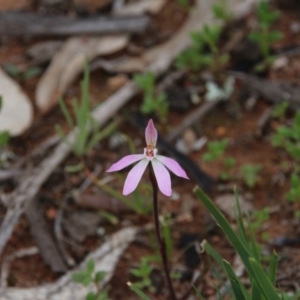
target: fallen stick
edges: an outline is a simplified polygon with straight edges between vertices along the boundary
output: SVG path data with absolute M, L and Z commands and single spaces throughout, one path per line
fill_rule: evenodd
M 299 97 L 300 91 L 300 87 L 295 86 L 287 82 L 279 81 L 272 81 L 265 79 L 260 78 L 252 75 L 245 74 L 245 73 L 229 71 L 227 73 L 233 76 L 239 80 L 247 87 L 251 90 L 262 96 L 267 100 L 275 104 L 282 103 L 280 102 L 287 101 L 292 108 L 296 109 L 300 109 L 300 102 Z
M 28 248 L 19 250 L 8 256 L 3 259 L 1 267 L 0 284 L 1 288 L 6 288 L 8 285 L 8 280 L 10 272 L 11 263 L 16 259 L 18 258 L 22 258 L 27 256 L 31 256 L 39 253 L 39 249 L 36 247 L 35 246 Z
M 2 12 L 0 15 L 0 34 L 7 36 L 59 36 L 82 35 L 97 35 L 121 33 L 139 33 L 144 31 L 149 24 L 150 20 L 149 16 L 111 17 L 96 17 L 83 19 L 57 16 L 47 16 L 30 13 L 10 12 Z
M 9 206 L 0 228 L 0 255 L 12 233 L 15 226 L 24 210 L 25 205 L 31 202 L 37 194 L 42 186 L 52 173 L 64 160 L 70 152 L 70 149 L 65 142 L 61 142 L 54 150 L 51 155 L 45 158 L 28 176 L 24 176 L 24 180 L 21 183 L 15 190 L 10 198 Z M 157 77 L 167 70 L 176 56 L 185 48 L 189 46 L 191 42 L 189 36 L 189 32 L 200 29 L 204 24 L 213 22 L 213 18 L 210 1 L 204 1 L 198 0 L 195 8 L 192 12 L 189 19 L 174 38 L 162 45 L 151 50 L 144 55 L 147 62 L 147 70 L 153 72 Z M 93 116 L 99 127 L 103 126 L 107 121 L 119 111 L 131 98 L 137 94 L 139 90 L 136 84 L 132 81 L 130 81 L 111 96 L 94 110 Z M 228 3 L 237 16 L 247 12 L 253 4 L 260 0 L 245 0 L 241 4 L 239 0 L 230 0 Z M 74 129 L 67 137 L 69 144 L 73 144 L 76 132 Z
M 66 299 L 73 300 L 80 300 L 85 299 L 87 294 L 92 291 L 95 292 L 95 286 L 93 285 L 86 287 L 73 281 L 72 276 L 73 274 L 86 268 L 86 265 L 89 260 L 93 260 L 95 265 L 95 273 L 103 270 L 106 274 L 103 280 L 99 283 L 99 287 L 102 288 L 109 281 L 113 274 L 120 257 L 129 245 L 134 239 L 139 229 L 136 227 L 128 227 L 118 231 L 108 238 L 106 242 L 102 244 L 99 248 L 89 254 L 79 266 L 73 270 L 68 272 L 56 281 L 53 283 L 31 288 L 5 288 L 0 289 L 0 299 L 3 300 L 60 300 Z
M 205 102 L 200 106 L 189 114 L 178 126 L 173 129 L 167 137 L 166 139 L 169 143 L 170 142 L 174 141 L 185 129 L 189 127 L 197 121 L 199 122 L 202 118 L 214 108 L 220 101 L 216 100 L 217 101 L 213 101 Z
M 64 260 L 56 241 L 53 236 L 51 232 L 50 227 L 47 222 L 43 214 L 42 207 L 38 198 L 36 198 L 32 201 L 28 202 L 25 212 L 27 219 L 30 225 L 30 229 L 31 235 L 39 249 L 40 254 L 46 264 L 50 267 L 52 271 L 56 272 L 60 272 L 65 273 L 68 269 L 67 265 Z

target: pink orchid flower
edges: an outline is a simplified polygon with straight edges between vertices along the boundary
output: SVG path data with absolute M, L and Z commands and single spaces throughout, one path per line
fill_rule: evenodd
M 151 162 L 158 185 L 161 192 L 165 195 L 169 197 L 172 193 L 171 184 L 171 180 L 170 175 L 168 169 L 178 176 L 184 178 L 189 179 L 186 173 L 176 161 L 170 158 L 163 156 L 157 154 L 156 144 L 157 140 L 157 131 L 151 118 L 146 128 L 145 133 L 145 137 L 147 146 L 144 149 L 144 154 L 135 154 L 126 156 L 121 159 L 110 167 L 106 172 L 113 172 L 118 171 L 136 162 L 138 162 L 131 170 L 126 178 L 123 190 L 123 195 L 127 195 L 135 190 L 145 170 L 150 162 Z

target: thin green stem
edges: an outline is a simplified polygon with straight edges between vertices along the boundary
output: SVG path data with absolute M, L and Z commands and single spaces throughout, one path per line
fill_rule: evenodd
M 156 178 L 154 174 L 152 167 L 150 163 L 149 174 L 149 178 L 152 185 L 153 191 L 153 210 L 154 216 L 155 230 L 157 241 L 159 246 L 160 254 L 162 259 L 165 275 L 167 280 L 167 284 L 169 289 L 170 294 L 170 298 L 173 300 L 177 300 L 172 284 L 169 271 L 167 255 L 166 249 L 166 245 L 164 239 L 161 234 L 159 220 L 158 198 L 158 186 Z

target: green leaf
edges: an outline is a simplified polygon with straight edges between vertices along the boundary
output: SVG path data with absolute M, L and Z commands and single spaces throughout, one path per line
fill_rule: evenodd
M 68 165 L 65 167 L 65 171 L 68 173 L 76 173 L 82 170 L 83 170 L 84 166 L 82 162 L 80 162 L 74 165 Z
M 252 280 L 252 291 L 251 300 L 258 300 L 258 299 L 260 300 L 262 298 L 262 294 L 260 289 L 257 284 L 255 280 Z
M 15 78 L 19 76 L 20 76 L 21 73 L 19 69 L 16 65 L 9 63 L 5 63 L 3 66 L 4 70 L 11 76 Z
M 97 283 L 101 282 L 104 278 L 106 274 L 106 272 L 102 271 L 100 271 L 96 273 L 95 278 L 95 282 Z
M 80 272 L 72 274 L 72 279 L 73 281 L 81 284 L 85 286 L 87 286 L 91 284 L 92 283 L 92 279 L 90 275 L 91 274 L 87 274 L 86 271 L 81 271 L 83 272 Z
M 74 148 L 73 147 L 67 139 L 60 125 L 58 124 L 56 124 L 55 127 L 56 132 L 59 137 L 67 144 L 70 149 Z
M 104 211 L 100 211 L 99 214 L 111 224 L 113 225 L 117 225 L 119 222 L 119 221 L 118 217 L 111 213 L 103 210 Z
M 146 300 L 152 300 L 143 292 L 134 284 L 128 283 L 129 286 L 131 290 L 135 292 L 141 299 Z
M 10 136 L 8 131 L 2 131 L 4 132 L 0 132 L 0 147 L 3 147 L 7 145 L 9 141 L 10 137 Z
M 209 211 L 215 219 L 218 224 L 225 234 L 237 252 L 240 256 L 248 272 L 251 279 L 255 280 L 257 285 L 266 299 L 278 300 L 280 299 L 267 275 L 263 270 L 261 266 L 251 255 L 251 250 L 242 241 L 232 228 L 229 223 L 221 212 L 215 205 L 210 198 L 206 196 L 202 190 L 198 186 L 193 190 L 197 197 L 204 205 Z
M 259 263 L 260 261 L 260 253 L 258 244 L 256 243 L 253 231 L 250 225 L 250 221 L 249 214 L 247 214 L 247 219 L 249 234 L 249 240 L 250 250 L 251 256 L 253 256 Z
M 104 139 L 109 136 L 116 130 L 119 123 L 118 121 L 112 121 L 112 122 L 108 124 L 105 128 L 101 129 L 99 132 L 95 132 L 92 136 L 86 147 L 87 148 L 87 152 L 90 152 L 96 144 L 103 140 Z
M 64 100 L 60 97 L 59 100 L 59 105 L 62 112 L 70 128 L 73 128 L 75 126 L 70 113 L 65 104 Z
M 277 293 L 274 287 L 259 263 L 253 258 L 249 258 L 249 261 L 253 270 L 254 274 L 254 276 L 253 277 L 266 299 L 279 300 L 280 300 L 280 298 Z
M 283 34 L 281 32 L 277 31 L 273 31 L 269 33 L 268 36 L 268 42 L 271 43 L 281 40 L 283 38 Z
M 41 74 L 42 73 L 42 69 L 39 67 L 32 67 L 28 69 L 23 73 L 23 78 L 26 80 L 28 80 L 37 76 Z
M 94 271 L 95 265 L 93 260 L 91 258 L 87 263 L 86 267 L 86 271 L 88 274 L 92 274 Z
M 225 22 L 229 22 L 232 20 L 233 16 L 229 11 L 227 7 L 227 5 L 226 0 L 220 0 L 219 3 L 214 4 L 212 7 L 213 12 L 216 19 L 219 19 L 224 21 Z
M 236 188 L 234 189 L 235 199 L 235 209 L 234 207 L 235 216 L 237 224 L 238 234 L 241 240 L 246 246 L 247 249 L 250 249 L 250 247 L 247 234 L 245 229 L 243 216 L 240 205 L 239 198 Z
M 86 297 L 86 300 L 96 300 L 96 296 L 95 295 L 93 292 L 89 292 Z
M 143 277 L 144 275 L 144 274 L 143 270 L 139 269 L 133 269 L 129 271 L 131 272 L 130 273 L 137 277 Z
M 263 37 L 261 33 L 257 31 L 252 31 L 248 36 L 249 39 L 254 42 L 260 43 Z
M 102 291 L 96 296 L 96 300 L 109 300 L 108 294 L 107 291 Z
M 220 255 L 214 248 L 212 245 L 207 242 L 204 243 L 204 248 L 207 253 L 212 257 L 221 268 L 225 271 L 224 265 L 223 263 L 223 259 Z
M 240 256 L 245 266 L 251 277 L 255 276 L 248 258 L 252 257 L 251 256 L 250 251 L 245 244 L 240 238 L 234 231 L 225 217 L 208 196 L 198 187 L 194 188 L 194 192 L 197 197 L 204 205 L 212 215 L 229 240 L 237 252 Z
M 278 256 L 276 252 L 274 250 L 271 257 L 271 260 L 268 272 L 268 276 L 270 280 L 270 282 L 274 285 L 275 285 L 276 279 L 276 275 L 278 260 Z
M 244 288 L 239 279 L 236 275 L 231 266 L 226 260 L 223 260 L 224 267 L 225 269 L 231 284 L 236 300 L 245 300 L 249 299 L 246 289 Z

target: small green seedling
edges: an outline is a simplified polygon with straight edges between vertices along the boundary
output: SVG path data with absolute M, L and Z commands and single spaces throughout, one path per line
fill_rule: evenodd
M 4 70 L 9 74 L 9 75 L 18 80 L 29 80 L 40 75 L 42 73 L 42 69 L 40 67 L 36 67 L 34 66 L 24 70 L 13 64 L 7 63 L 3 65 Z
M 204 153 L 203 158 L 204 160 L 210 162 L 214 161 L 219 158 L 223 155 L 229 143 L 228 139 L 223 139 L 219 141 L 213 141 L 208 143 L 207 146 L 207 151 L 208 152 Z
M 87 264 L 85 269 L 72 275 L 72 279 L 73 281 L 81 284 L 86 287 L 92 284 L 96 287 L 97 292 L 89 292 L 86 297 L 85 299 L 88 300 L 110 300 L 106 291 L 99 288 L 99 284 L 104 278 L 106 273 L 102 271 L 96 272 L 95 274 L 95 265 L 93 260 L 88 260 Z
M 293 164 L 285 163 L 287 166 L 287 170 L 291 168 L 293 173 L 290 179 L 290 189 L 285 196 L 288 201 L 293 202 L 300 201 L 300 180 L 299 173 L 300 151 L 300 112 L 297 112 L 294 118 L 294 122 L 291 126 L 283 125 L 277 128 L 277 129 L 271 140 L 273 146 L 285 149 L 285 150 L 290 156 L 294 162 Z
M 198 71 L 203 68 L 210 67 L 215 73 L 222 67 L 226 64 L 229 59 L 229 54 L 221 54 L 218 49 L 218 44 L 220 39 L 221 33 L 221 26 L 216 24 L 217 25 L 205 25 L 201 32 L 191 32 L 190 34 L 193 44 L 192 46 L 181 53 L 176 59 L 175 65 L 179 68 L 187 68 L 193 71 Z M 207 53 L 206 48 L 210 49 Z
M 290 189 L 286 195 L 285 194 L 286 199 L 290 202 L 299 202 L 300 200 L 300 177 L 299 175 L 294 173 L 291 177 L 291 185 Z
M 220 177 L 221 179 L 225 181 L 229 180 L 233 178 L 233 175 L 231 175 L 231 171 L 232 169 L 236 164 L 236 159 L 232 157 L 229 157 L 225 159 L 223 165 L 224 163 L 224 170 L 221 172 Z
M 270 218 L 270 209 L 267 207 L 264 208 L 260 210 L 254 210 L 252 214 L 252 220 L 250 224 L 250 226 L 253 232 L 255 233 L 261 229 L 264 223 L 268 221 Z M 262 238 L 264 241 L 268 240 L 269 236 L 266 232 L 262 232 Z
M 99 132 L 97 123 L 94 119 L 91 113 L 89 94 L 88 87 L 89 89 L 89 74 L 88 65 L 86 61 L 84 71 L 84 77 L 81 83 L 81 101 L 74 99 L 72 103 L 74 118 L 73 118 L 71 113 L 62 99 L 59 100 L 60 107 L 69 127 L 76 129 L 74 137 L 74 142 L 71 144 L 67 139 L 60 125 L 56 125 L 56 130 L 59 136 L 65 141 L 72 151 L 78 158 L 82 159 L 85 155 L 89 153 L 96 144 L 110 134 L 116 129 L 116 123 L 112 123 Z M 74 172 L 79 172 L 83 167 L 83 163 L 81 162 L 74 166 L 68 166 L 65 171 Z
M 3 147 L 7 145 L 9 141 L 10 137 L 8 131 L 0 131 L 0 147 Z M 1 112 L 3 101 L 2 96 L 0 96 L 0 114 L 1 116 Z
M 275 118 L 280 118 L 278 119 L 283 120 L 289 106 L 289 103 L 286 101 L 284 101 L 279 104 L 277 104 L 274 108 L 272 112 L 272 116 Z
M 155 89 L 155 75 L 151 72 L 142 75 L 138 74 L 133 77 L 137 85 L 141 88 L 144 93 L 144 98 L 142 103 L 140 107 L 140 111 L 145 114 L 155 113 L 159 118 L 163 122 L 165 122 L 167 118 L 169 108 L 167 100 L 166 95 L 163 93 L 156 94 Z
M 160 259 L 156 256 L 146 256 L 142 257 L 141 261 L 138 267 L 131 270 L 131 272 L 134 276 L 138 278 L 138 281 L 133 283 L 134 286 L 141 290 L 146 288 L 153 292 L 155 291 L 154 287 L 152 286 L 152 282 L 150 278 L 150 274 L 152 273 L 153 269 L 153 268 L 150 263 L 150 262 L 159 260 Z
M 273 136 L 271 141 L 273 145 L 273 146 L 283 148 L 287 151 L 292 158 L 298 162 L 299 162 L 300 158 L 300 112 L 297 112 L 295 116 L 293 125 L 291 126 L 286 126 L 284 125 L 277 128 L 276 132 Z
M 250 188 L 254 187 L 258 181 L 259 179 L 259 174 L 262 169 L 262 166 L 257 164 L 245 164 L 241 169 L 241 176 L 246 185 Z
M 259 2 L 257 9 L 257 15 L 259 23 L 258 29 L 253 31 L 249 35 L 249 39 L 256 43 L 257 43 L 264 58 L 263 63 L 255 67 L 258 72 L 264 69 L 264 68 L 272 65 L 274 61 L 274 57 L 271 54 L 270 50 L 273 43 L 283 38 L 282 32 L 271 30 L 271 25 L 277 20 L 279 16 L 279 12 L 271 9 L 266 1 Z
M 233 19 L 233 14 L 230 12 L 229 7 L 226 0 L 219 0 L 219 2 L 214 4 L 213 5 L 212 7 L 213 13 L 216 19 L 223 21 L 225 24 L 230 23 Z
M 177 2 L 183 9 L 188 10 L 191 8 L 191 5 L 189 0 L 177 0 Z

